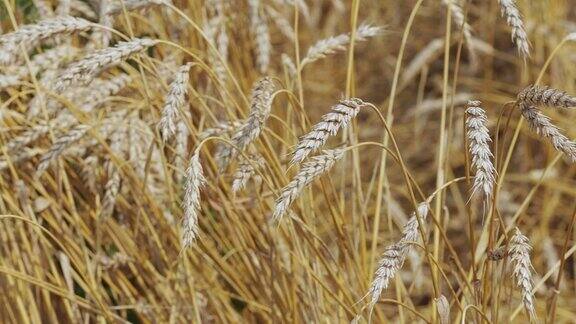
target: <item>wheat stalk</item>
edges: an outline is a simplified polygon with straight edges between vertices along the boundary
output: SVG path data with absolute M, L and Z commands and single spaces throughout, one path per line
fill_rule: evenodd
M 511 263 L 513 267 L 513 276 L 516 280 L 516 284 L 522 293 L 524 306 L 531 320 L 535 320 L 536 318 L 533 291 L 532 273 L 531 275 L 532 265 L 530 259 L 530 252 L 532 249 L 528 238 L 522 234 L 518 228 L 516 227 L 509 243 L 508 254 L 511 259 Z
M 336 52 L 345 50 L 351 39 L 351 35 L 347 33 L 321 40 L 310 47 L 306 55 L 301 62 L 302 67 Z M 357 28 L 355 38 L 356 42 L 366 41 L 369 38 L 376 36 L 382 32 L 383 28 L 371 26 L 366 24 L 363 24 Z
M 176 73 L 176 75 L 169 88 L 168 94 L 166 95 L 164 108 L 162 112 L 162 116 L 158 124 L 158 126 L 161 132 L 163 140 L 166 141 L 174 135 L 176 131 L 176 119 L 179 112 L 184 106 L 186 96 L 188 92 L 189 73 L 192 63 L 187 63 L 179 68 Z
M 293 153 L 291 164 L 299 163 L 305 160 L 309 154 L 323 146 L 330 136 L 334 136 L 342 128 L 346 128 L 349 123 L 358 113 L 361 108 L 367 104 L 358 98 L 343 99 L 337 104 L 332 107 L 330 112 L 323 116 L 321 122 L 313 126 L 312 130 L 301 138 L 300 139 Z
M 468 101 L 466 113 L 467 117 L 466 121 L 467 133 L 469 144 L 469 150 L 472 157 L 472 164 L 476 170 L 472 192 L 474 193 L 481 191 L 487 200 L 491 198 L 496 172 L 492 162 L 493 156 L 489 146 L 491 140 L 488 129 L 486 126 L 487 118 L 485 112 L 481 107 L 481 101 Z
M 519 54 L 524 58 L 530 57 L 530 45 L 524 25 L 521 15 L 516 5 L 515 0 L 498 0 L 501 8 L 501 13 L 506 19 L 508 25 L 512 28 L 511 37 L 512 41 L 516 46 Z
M 220 151 L 216 154 L 220 170 L 225 169 L 233 158 L 237 156 L 238 152 L 237 150 L 244 151 L 250 143 L 256 139 L 260 134 L 264 125 L 270 114 L 273 99 L 272 95 L 275 88 L 272 78 L 265 77 L 257 81 L 252 91 L 250 113 L 248 117 L 236 132 L 232 138 L 232 142 L 236 148 L 228 146 L 222 146 Z
M 342 149 L 336 149 L 332 150 L 324 150 L 322 154 L 311 158 L 310 160 L 304 163 L 301 169 L 288 185 L 285 186 L 281 191 L 280 197 L 276 201 L 273 217 L 274 221 L 279 221 L 286 212 L 294 200 L 299 196 L 303 189 L 311 183 L 315 179 L 321 176 L 327 172 L 333 167 L 335 163 L 343 157 L 345 151 Z
M 182 228 L 182 244 L 184 248 L 190 247 L 199 235 L 198 219 L 198 215 L 200 207 L 200 191 L 206 182 L 204 175 L 202 166 L 199 160 L 199 151 L 196 151 L 194 155 L 190 158 L 189 166 L 186 172 L 187 177 L 184 194 L 183 204 L 184 214 Z
M 115 47 L 111 47 L 99 50 L 87 56 L 78 62 L 74 63 L 55 80 L 54 91 L 62 91 L 73 84 L 86 84 L 92 81 L 99 73 L 108 68 L 119 64 L 133 54 L 143 51 L 149 47 L 154 46 L 159 41 L 145 38 L 140 39 L 135 39 L 125 42 L 119 42 Z
M 76 32 L 91 29 L 95 24 L 81 18 L 69 17 L 58 17 L 41 21 L 36 24 L 26 25 L 13 32 L 0 36 L 0 65 L 8 65 L 16 60 L 20 51 L 21 44 L 26 48 L 32 47 L 42 40 L 52 37 L 59 34 Z
M 560 90 L 544 86 L 530 85 L 521 91 L 518 95 L 518 100 L 527 104 L 537 106 L 539 105 L 551 107 L 562 108 L 576 107 L 576 97 L 571 96 Z

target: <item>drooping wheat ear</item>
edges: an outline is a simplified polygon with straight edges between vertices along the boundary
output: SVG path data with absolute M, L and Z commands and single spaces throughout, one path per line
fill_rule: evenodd
M 273 214 L 273 219 L 278 222 L 286 212 L 292 203 L 301 193 L 304 188 L 309 185 L 312 181 L 326 173 L 333 167 L 335 163 L 343 157 L 345 151 L 342 149 L 335 149 L 333 150 L 326 150 L 320 155 L 314 156 L 308 161 L 304 163 L 301 169 L 292 180 L 289 184 L 284 187 L 281 191 L 280 197 L 276 201 L 276 205 Z
M 559 108 L 565 108 L 576 107 L 576 97 L 570 96 L 564 91 L 545 86 L 531 85 L 521 91 L 518 95 L 518 100 L 527 104 L 537 106 L 543 106 Z
M 72 0 L 70 4 L 70 8 L 73 12 L 78 13 L 89 19 L 94 20 L 98 19 L 98 16 L 94 10 L 86 3 L 82 1 L 78 0 Z
M 378 301 L 383 290 L 387 288 L 391 279 L 393 279 L 397 272 L 402 266 L 413 242 L 417 242 L 420 237 L 419 230 L 419 225 L 417 217 L 424 223 L 429 209 L 427 203 L 421 203 L 403 228 L 401 239 L 396 243 L 391 245 L 386 248 L 379 262 L 378 267 L 375 273 L 374 279 L 368 292 L 371 297 L 370 304 L 371 310 Z
M 246 186 L 248 182 L 256 173 L 257 168 L 261 167 L 265 164 L 265 160 L 260 156 L 256 155 L 257 156 L 251 156 L 249 160 L 244 159 L 240 162 L 236 171 L 234 174 L 233 179 L 232 188 L 235 193 L 241 190 Z
M 39 177 L 49 167 L 51 163 L 59 157 L 65 149 L 82 138 L 88 131 L 92 127 L 88 125 L 78 124 L 65 134 L 57 139 L 49 150 L 45 154 L 41 156 L 39 164 L 36 171 L 36 177 Z
M 144 38 L 142 39 L 135 39 L 125 42 L 120 42 L 115 46 L 99 50 L 87 56 L 81 60 L 73 64 L 57 78 L 54 87 L 54 91 L 63 91 L 72 84 L 86 84 L 92 81 L 99 73 L 108 68 L 119 64 L 132 55 L 143 51 L 148 48 L 158 43 L 158 41 L 150 39 Z
M 198 217 L 200 206 L 200 191 L 206 182 L 204 175 L 202 166 L 199 160 L 199 151 L 196 151 L 194 155 L 190 158 L 189 166 L 186 172 L 187 176 L 185 187 L 183 203 L 184 214 L 182 228 L 182 244 L 184 248 L 190 247 L 193 243 L 199 234 Z
M 281 56 L 282 65 L 283 65 L 285 69 L 288 74 L 288 76 L 292 78 L 293 77 L 297 74 L 297 69 L 294 63 L 290 57 L 284 53 Z
M 531 271 L 533 267 L 530 260 L 530 252 L 532 249 L 529 239 L 521 233 L 519 229 L 515 228 L 514 232 L 510 240 L 508 252 L 513 268 L 513 276 L 516 280 L 516 284 L 522 293 L 524 306 L 528 314 L 532 320 L 536 319 L 533 291 L 533 284 Z
M 266 73 L 270 61 L 271 49 L 271 45 L 268 27 L 266 21 L 261 17 L 260 10 L 261 5 L 260 0 L 249 0 L 249 14 L 251 31 L 255 38 L 256 49 L 256 61 L 258 69 L 262 73 Z
M 109 79 L 95 79 L 93 83 L 89 86 L 81 89 L 81 91 L 76 92 L 72 98 L 79 103 L 78 105 L 82 111 L 89 111 L 98 107 L 108 100 L 110 96 L 117 94 L 131 82 L 132 78 L 127 74 L 122 73 Z
M 516 5 L 515 0 L 498 0 L 501 8 L 501 13 L 506 19 L 508 25 L 512 28 L 511 37 L 512 41 L 517 48 L 519 55 L 527 59 L 530 55 L 530 45 L 521 15 Z
M 120 174 L 115 166 L 108 160 L 106 167 L 108 179 L 105 185 L 105 189 L 100 216 L 102 219 L 106 219 L 112 215 L 116 203 L 116 199 L 119 193 L 121 184 L 121 179 Z
M 554 125 L 550 120 L 550 118 L 541 113 L 539 109 L 529 104 L 522 102 L 520 102 L 521 111 L 522 115 L 529 125 L 532 130 L 538 134 L 550 140 L 556 150 L 564 153 L 572 163 L 576 163 L 576 142 L 572 141 L 562 134 L 559 128 Z
M 20 52 L 20 45 L 24 45 L 25 48 L 29 48 L 35 45 L 42 40 L 52 37 L 59 34 L 76 32 L 91 29 L 95 24 L 83 19 L 72 17 L 57 17 L 59 18 L 48 19 L 35 24 L 22 26 L 21 28 L 13 32 L 0 36 L 0 65 L 6 65 L 12 63 L 17 59 Z
M 466 121 L 467 135 L 469 143 L 469 149 L 472 159 L 472 164 L 476 171 L 472 192 L 473 194 L 479 191 L 483 193 L 484 199 L 489 200 L 492 194 L 496 171 L 492 163 L 493 155 L 489 147 L 491 140 L 488 129 L 486 125 L 488 120 L 485 112 L 481 107 L 481 101 L 468 101 L 466 113 L 467 117 Z
M 477 55 L 476 51 L 473 46 L 472 26 L 466 21 L 466 17 L 462 8 L 459 3 L 454 0 L 442 0 L 442 3 L 451 11 L 453 20 L 457 26 L 455 28 L 461 28 L 465 43 L 470 56 L 469 56 L 472 67 L 477 64 Z
M 291 41 L 295 41 L 295 33 L 293 28 L 291 22 L 286 19 L 281 13 L 277 11 L 271 6 L 266 6 L 266 11 L 267 13 L 280 31 L 285 36 Z
M 179 111 L 183 109 L 186 97 L 188 91 L 189 73 L 192 63 L 187 63 L 179 68 L 174 79 L 170 85 L 168 93 L 166 96 L 164 108 L 162 112 L 162 116 L 158 124 L 163 140 L 166 141 L 174 135 L 176 131 L 176 119 Z
M 201 132 L 198 136 L 199 140 L 202 140 L 209 137 L 214 136 L 221 136 L 227 134 L 234 133 L 237 129 L 243 125 L 243 121 L 239 120 L 235 120 L 228 122 L 219 122 L 215 127 L 208 128 Z
M 0 75 L 0 89 L 16 85 L 20 81 L 27 78 L 30 74 L 35 75 L 42 71 L 57 68 L 62 61 L 72 56 L 76 53 L 76 49 L 73 47 L 65 45 L 61 45 L 36 55 L 32 57 L 29 66 L 25 66 L 7 67 L 5 75 Z
M 265 77 L 257 81 L 252 91 L 250 114 L 241 127 L 237 130 L 232 138 L 232 142 L 240 151 L 244 151 L 250 143 L 256 139 L 260 134 L 263 127 L 270 114 L 275 86 L 271 78 Z M 228 145 L 220 147 L 222 148 L 217 154 L 218 167 L 222 170 L 226 168 L 232 159 L 236 157 L 238 153 L 235 149 Z
M 338 51 L 342 51 L 346 50 L 346 45 L 348 45 L 351 39 L 351 35 L 347 33 L 321 40 L 310 47 L 307 53 L 301 63 L 301 67 L 325 57 Z M 376 36 L 382 32 L 383 28 L 363 24 L 357 28 L 355 38 L 357 42 L 365 41 L 369 38 Z
M 126 11 L 130 11 L 142 9 L 158 5 L 162 5 L 166 3 L 171 3 L 171 0 L 125 0 L 121 2 L 119 1 L 113 3 L 109 5 L 107 9 L 106 14 L 112 16 L 117 15 L 122 13 L 123 9 L 123 4 Z
M 337 134 L 340 129 L 346 128 L 349 123 L 358 113 L 361 108 L 367 104 L 358 98 L 343 99 L 337 104 L 332 107 L 330 112 L 323 116 L 321 122 L 313 126 L 312 130 L 301 138 L 300 139 L 293 153 L 291 164 L 299 163 L 305 160 L 309 154 L 323 146 L 330 136 Z

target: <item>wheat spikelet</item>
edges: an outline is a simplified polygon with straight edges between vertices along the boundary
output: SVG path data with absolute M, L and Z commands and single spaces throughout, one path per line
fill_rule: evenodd
M 61 74 L 57 79 L 54 86 L 54 91 L 62 91 L 67 88 L 72 84 L 86 84 L 92 81 L 99 73 L 108 68 L 119 64 L 133 54 L 143 51 L 149 47 L 154 46 L 158 41 L 145 38 L 141 39 L 136 39 L 126 42 L 119 42 L 115 47 L 111 47 L 97 51 L 87 56 L 78 62 L 74 63 Z
M 158 126 L 161 132 L 163 140 L 166 141 L 174 135 L 176 131 L 176 117 L 183 108 L 188 90 L 189 73 L 192 63 L 187 63 L 179 68 L 176 73 L 176 75 L 169 88 L 168 94 L 166 95 L 164 108 L 162 112 L 162 116 L 158 124 Z
M 518 100 L 527 104 L 537 106 L 541 105 L 550 107 L 563 108 L 576 107 L 576 97 L 571 96 L 560 90 L 544 86 L 530 85 L 521 91 L 518 95 Z
M 291 164 L 299 163 L 305 160 L 309 154 L 323 146 L 330 136 L 336 135 L 341 128 L 346 128 L 349 123 L 358 113 L 360 109 L 366 104 L 361 99 L 355 98 L 342 100 L 331 108 L 331 111 L 322 117 L 322 121 L 315 125 L 309 133 L 301 137 L 293 153 Z
M 233 192 L 237 192 L 243 189 L 251 178 L 256 174 L 256 168 L 260 168 L 264 165 L 265 161 L 261 156 L 251 156 L 249 160 L 244 159 L 239 165 L 235 173 L 234 173 L 232 186 Z
M 421 203 L 403 228 L 401 239 L 396 243 L 391 245 L 386 248 L 380 260 L 372 283 L 367 295 L 371 295 L 370 305 L 371 309 L 377 303 L 383 290 L 387 288 L 391 279 L 393 279 L 397 272 L 402 266 L 408 254 L 411 242 L 417 242 L 419 238 L 419 225 L 417 217 L 424 223 L 429 209 L 427 203 Z
M 158 5 L 162 5 L 166 3 L 173 3 L 169 0 L 164 1 L 162 0 L 122 0 L 124 1 L 119 1 L 111 3 L 108 7 L 106 11 L 106 15 L 114 16 L 122 13 L 123 9 L 123 4 L 127 11 L 130 11 L 142 9 Z
M 271 47 L 269 32 L 267 24 L 262 18 L 260 14 L 260 0 L 249 0 L 249 10 L 251 31 L 255 38 L 256 48 L 256 61 L 258 69 L 261 73 L 266 73 L 269 63 L 270 63 Z
M 190 247 L 193 243 L 199 234 L 198 219 L 198 215 L 200 207 L 200 190 L 205 184 L 206 180 L 203 173 L 203 169 L 199 159 L 199 153 L 197 150 L 190 160 L 188 168 L 186 172 L 187 177 L 184 194 L 183 205 L 184 213 L 182 235 L 182 244 L 184 248 Z
M 530 252 L 532 249 L 528 238 L 522 234 L 518 228 L 515 228 L 514 232 L 510 240 L 508 251 L 508 254 L 511 259 L 511 263 L 513 267 L 513 275 L 516 280 L 516 284 L 522 293 L 524 306 L 528 314 L 532 320 L 536 319 L 533 291 L 532 274 L 531 275 L 532 265 L 530 259 Z
M 521 102 L 520 105 L 522 115 L 529 125 L 532 130 L 538 134 L 550 140 L 556 150 L 564 153 L 572 163 L 576 162 L 576 142 L 572 141 L 562 134 L 559 128 L 554 125 L 550 120 L 550 118 L 541 113 L 537 107 Z
M 49 167 L 50 163 L 58 158 L 66 148 L 80 139 L 87 133 L 90 128 L 90 125 L 85 125 L 79 124 L 74 127 L 69 131 L 65 134 L 57 139 L 49 150 L 45 154 L 41 156 L 39 164 L 36 171 L 36 177 L 38 177 Z
M 304 66 L 325 57 L 338 51 L 344 51 L 349 43 L 351 38 L 350 34 L 343 34 L 331 37 L 319 41 L 310 47 L 306 55 L 300 64 Z M 383 29 L 382 27 L 376 27 L 364 24 L 357 28 L 355 38 L 356 42 L 364 41 L 381 33 Z
M 472 157 L 472 164 L 476 170 L 472 192 L 474 193 L 481 191 L 487 200 L 491 197 L 495 178 L 496 171 L 492 161 L 493 155 L 490 149 L 489 144 L 491 140 L 488 129 L 486 126 L 487 118 L 485 112 L 481 107 L 481 101 L 468 101 L 466 113 L 467 114 L 466 125 L 469 144 L 469 150 Z
M 32 25 L 26 25 L 11 33 L 0 36 L 0 65 L 4 65 L 9 64 L 16 60 L 20 51 L 20 44 L 26 48 L 32 47 L 42 40 L 52 37 L 59 34 L 76 32 L 90 29 L 94 25 L 90 22 L 81 18 L 69 17 L 60 17 L 58 18 L 48 19 Z
M 309 185 L 312 181 L 326 173 L 333 167 L 335 163 L 343 157 L 345 151 L 342 149 L 335 149 L 333 150 L 326 150 L 320 155 L 312 157 L 310 160 L 304 163 L 301 169 L 289 184 L 284 187 L 281 191 L 280 197 L 276 201 L 276 205 L 273 214 L 273 219 L 278 222 L 286 212 L 292 203 L 300 194 L 305 187 Z
M 519 54 L 524 58 L 530 57 L 530 45 L 521 15 L 516 5 L 515 0 L 498 0 L 501 8 L 501 13 L 506 19 L 508 25 L 512 28 L 511 37 L 512 41 L 516 46 Z
M 264 125 L 269 116 L 273 99 L 272 95 L 275 88 L 272 78 L 265 77 L 257 81 L 252 91 L 250 113 L 248 117 L 236 132 L 232 138 L 232 142 L 236 148 L 242 151 L 253 141 L 259 136 Z M 233 158 L 237 156 L 238 152 L 233 148 L 227 145 L 222 147 L 217 156 L 218 163 L 221 170 L 225 169 Z

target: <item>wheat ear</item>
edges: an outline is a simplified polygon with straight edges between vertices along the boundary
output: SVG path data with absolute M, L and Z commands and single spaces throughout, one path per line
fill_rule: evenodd
M 533 292 L 533 284 L 531 271 L 533 267 L 530 260 L 530 252 L 532 249 L 528 238 L 522 234 L 518 228 L 515 228 L 509 244 L 508 254 L 511 259 L 511 263 L 513 267 L 513 276 L 516 280 L 516 284 L 522 293 L 524 306 L 531 320 L 535 320 L 536 316 Z
M 272 48 L 270 40 L 269 31 L 267 24 L 261 16 L 260 13 L 260 0 L 249 0 L 250 26 L 255 39 L 256 47 L 256 61 L 258 68 L 261 73 L 266 73 L 270 60 L 271 50 Z
M 162 5 L 166 3 L 172 3 L 168 0 L 165 1 L 161 0 L 124 0 L 113 3 L 109 5 L 106 11 L 106 15 L 112 16 L 117 15 L 122 13 L 124 8 L 129 11 L 137 10 L 147 8 L 153 6 Z
M 528 123 L 531 129 L 538 134 L 550 140 L 556 150 L 564 153 L 572 163 L 576 162 L 576 142 L 572 141 L 562 134 L 559 128 L 554 125 L 550 120 L 550 118 L 541 113 L 538 108 L 523 102 L 520 102 L 521 112 L 524 118 Z
M 36 173 L 36 177 L 38 177 L 49 167 L 50 163 L 58 158 L 66 148 L 70 147 L 70 145 L 81 139 L 88 131 L 92 127 L 88 125 L 79 124 L 74 127 L 69 131 L 65 134 L 57 139 L 50 149 L 45 154 L 41 156 L 39 165 L 38 165 Z
M 86 84 L 90 82 L 102 71 L 110 67 L 120 64 L 130 56 L 146 49 L 158 43 L 158 41 L 150 39 L 144 38 L 142 39 L 135 39 L 125 42 L 119 42 L 115 47 L 111 47 L 99 50 L 87 56 L 81 60 L 73 64 L 57 78 L 54 88 L 55 91 L 62 91 L 73 84 Z
M 493 156 L 489 144 L 491 140 L 488 129 L 486 126 L 487 118 L 485 112 L 481 107 L 481 101 L 468 101 L 468 107 L 466 111 L 467 117 L 466 121 L 467 135 L 469 143 L 469 150 L 472 157 L 472 164 L 476 170 L 472 192 L 474 193 L 481 191 L 486 199 L 490 199 L 495 179 L 495 175 L 496 171 L 492 162 Z
M 336 135 L 341 128 L 346 128 L 349 123 L 358 113 L 361 107 L 367 105 L 361 99 L 355 98 L 341 100 L 338 104 L 337 104 L 332 107 L 330 112 L 323 116 L 321 121 L 317 124 L 313 126 L 312 130 L 307 134 L 300 138 L 299 142 L 294 150 L 291 162 L 293 164 L 303 162 L 309 154 L 323 146 L 330 136 Z
M 442 0 L 445 6 L 451 11 L 453 20 L 457 26 L 457 28 L 461 28 L 467 49 L 470 55 L 469 57 L 472 66 L 476 66 L 478 60 L 476 51 L 473 46 L 473 41 L 472 28 L 467 21 L 463 10 L 459 3 L 454 0 Z
M 163 140 L 166 141 L 174 135 L 176 131 L 176 118 L 179 112 L 183 108 L 188 90 L 189 73 L 192 63 L 187 63 L 179 68 L 174 79 L 170 85 L 168 93 L 165 99 L 165 103 L 161 118 L 158 125 L 162 135 Z
M 321 40 L 310 47 L 306 55 L 301 62 L 301 67 L 325 57 L 338 51 L 342 51 L 346 50 L 346 45 L 348 45 L 351 39 L 351 35 L 347 33 Z M 376 36 L 382 32 L 383 28 L 363 24 L 357 28 L 355 38 L 356 42 L 366 41 L 369 38 Z
M 265 160 L 260 156 L 251 156 L 249 160 L 244 159 L 239 165 L 235 173 L 234 173 L 232 186 L 233 192 L 237 192 L 241 190 L 246 186 L 248 182 L 256 173 L 257 168 L 261 167 L 265 164 Z
M 237 149 L 244 151 L 249 144 L 257 138 L 260 134 L 264 125 L 270 114 L 273 99 L 272 95 L 275 88 L 272 78 L 266 77 L 257 81 L 252 91 L 250 114 L 243 124 L 235 133 L 232 138 L 232 142 Z M 238 153 L 236 149 L 228 145 L 220 147 L 222 148 L 217 154 L 218 163 L 221 170 L 225 169 L 233 158 L 237 156 Z
M 188 168 L 185 173 L 187 177 L 185 187 L 183 203 L 184 214 L 182 226 L 182 244 L 185 249 L 191 246 L 198 236 L 199 232 L 198 219 L 198 215 L 200 207 L 200 191 L 206 182 L 204 175 L 202 166 L 199 159 L 199 151 L 196 151 L 194 155 L 191 157 Z
M 518 95 L 518 100 L 527 104 L 536 106 L 540 105 L 549 107 L 562 108 L 576 107 L 576 97 L 571 96 L 560 90 L 544 86 L 530 85 L 521 91 Z
M 278 222 L 286 212 L 292 203 L 301 193 L 303 189 L 307 186 L 315 179 L 321 176 L 327 172 L 333 167 L 335 163 L 343 157 L 345 151 L 342 149 L 336 149 L 332 150 L 326 150 L 320 155 L 312 157 L 310 160 L 304 163 L 301 169 L 288 185 L 284 187 L 281 191 L 280 197 L 276 200 L 276 204 L 273 214 L 273 219 Z
M 516 5 L 515 0 L 498 0 L 501 8 L 501 13 L 506 19 L 508 25 L 512 28 L 511 37 L 512 41 L 517 48 L 519 54 L 524 58 L 530 57 L 530 45 L 521 15 Z
M 401 239 L 396 243 L 391 245 L 386 248 L 379 262 L 378 267 L 375 273 L 374 279 L 367 294 L 371 296 L 370 303 L 371 310 L 378 301 L 383 290 L 387 288 L 391 279 L 393 279 L 397 272 L 402 266 L 410 249 L 411 244 L 418 241 L 419 236 L 419 224 L 417 216 L 423 223 L 426 219 L 429 209 L 427 203 L 421 203 L 403 228 Z
M 12 63 L 17 59 L 20 52 L 20 44 L 26 48 L 32 47 L 42 40 L 52 37 L 59 34 L 76 32 L 91 29 L 95 24 L 83 19 L 72 17 L 60 17 L 41 21 L 38 24 L 26 25 L 13 32 L 0 36 L 0 65 L 4 65 Z

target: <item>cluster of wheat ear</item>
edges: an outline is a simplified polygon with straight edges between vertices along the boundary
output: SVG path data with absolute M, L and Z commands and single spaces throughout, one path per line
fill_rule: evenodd
M 71 322 L 222 323 L 467 322 L 512 322 L 523 316 L 531 321 L 574 322 L 575 292 L 567 289 L 576 282 L 569 260 L 576 252 L 572 230 L 576 217 L 566 218 L 574 207 L 574 169 L 576 146 L 569 120 L 575 109 L 573 56 L 567 48 L 575 39 L 569 1 L 554 1 L 539 6 L 522 0 L 463 1 L 221 0 L 33 0 L 23 8 L 21 2 L 7 1 L 0 17 L 0 283 L 0 323 Z M 534 85 L 524 86 L 534 75 L 540 75 Z M 547 151 L 537 140 L 551 144 Z M 558 88 L 539 86 L 542 81 Z M 545 303 L 544 294 L 555 294 Z

